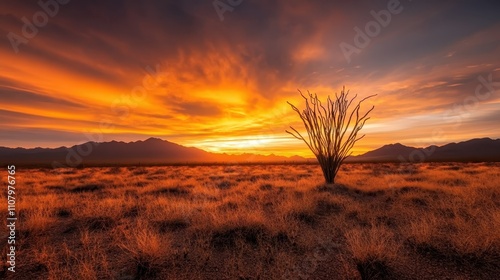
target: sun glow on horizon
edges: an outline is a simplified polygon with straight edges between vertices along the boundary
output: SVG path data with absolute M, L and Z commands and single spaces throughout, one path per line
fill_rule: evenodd
M 277 137 L 262 135 L 249 136 L 213 138 L 215 139 L 204 140 L 194 143 L 186 143 L 190 146 L 193 146 L 211 152 L 220 153 L 235 154 L 254 153 L 258 153 L 263 155 L 276 154 L 291 156 L 297 153 L 290 154 L 276 151 L 274 151 L 274 147 L 283 147 L 287 144 L 292 144 L 287 137 Z

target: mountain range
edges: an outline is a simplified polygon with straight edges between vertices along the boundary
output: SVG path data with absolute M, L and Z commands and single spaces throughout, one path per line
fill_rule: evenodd
M 451 143 L 441 146 L 432 145 L 424 148 L 418 148 L 406 146 L 399 143 L 386 145 L 377 149 L 358 156 L 351 157 L 348 161 L 378 162 L 382 161 L 387 162 L 425 162 L 454 161 L 500 161 L 500 139 L 495 140 L 488 138 L 479 138 L 457 143 Z
M 14 148 L 0 147 L 0 165 L 14 164 L 21 165 L 51 165 L 52 167 L 65 166 L 122 164 L 142 164 L 200 163 L 265 162 L 314 162 L 314 159 L 297 156 L 288 157 L 273 155 L 266 156 L 253 154 L 230 155 L 226 154 L 212 153 L 196 148 L 183 146 L 164 140 L 156 138 L 150 138 L 146 140 L 126 143 L 114 141 L 108 142 L 88 142 L 70 147 L 48 148 Z M 406 146 L 399 143 L 387 145 L 361 155 L 347 158 L 347 162 L 405 162 L 438 161 L 500 161 L 500 139 L 481 138 L 438 146 L 433 145 L 425 148 L 418 148 Z
M 156 138 L 150 138 L 143 141 L 137 141 L 128 143 L 115 141 L 107 142 L 88 142 L 70 147 L 48 148 L 34 148 L 30 149 L 22 148 L 14 148 L 0 147 L 0 165 L 14 164 L 21 165 L 51 165 L 54 167 L 65 166 L 124 164 L 158 164 L 207 163 L 216 162 L 220 163 L 231 162 L 271 162 L 294 161 L 303 161 L 307 159 L 299 156 L 288 157 L 273 155 L 244 154 L 238 155 L 233 155 L 214 153 L 208 152 L 198 148 L 184 146 L 164 140 Z

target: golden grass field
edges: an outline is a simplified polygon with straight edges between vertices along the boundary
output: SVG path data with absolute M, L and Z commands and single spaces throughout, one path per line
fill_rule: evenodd
M 500 163 L 426 163 L 402 167 L 397 164 L 344 164 L 334 186 L 324 185 L 319 165 L 241 165 L 207 166 L 117 167 L 101 167 L 77 169 L 17 169 L 17 207 L 19 211 L 18 254 L 16 260 L 16 273 L 7 273 L 3 266 L 0 278 L 13 279 L 495 279 L 500 273 Z M 0 212 L 4 218 L 8 214 L 4 206 Z

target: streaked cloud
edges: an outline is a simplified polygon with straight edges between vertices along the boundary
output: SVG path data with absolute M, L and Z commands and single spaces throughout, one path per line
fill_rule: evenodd
M 303 107 L 297 89 L 309 90 L 325 97 L 339 91 L 344 85 L 360 97 L 378 94 L 370 103 L 376 106 L 365 129 L 367 136 L 356 148 L 355 154 L 389 143 L 400 142 L 408 144 L 431 138 L 430 131 L 437 129 L 446 131 L 447 141 L 457 141 L 475 137 L 500 137 L 500 130 L 495 125 L 500 107 L 498 89 L 476 105 L 473 112 L 462 113 L 460 127 L 442 117 L 457 107 L 468 103 L 480 82 L 477 78 L 492 75 L 493 81 L 500 81 L 500 45 L 498 4 L 490 1 L 442 1 L 435 3 L 416 1 L 400 1 L 403 8 L 361 53 L 353 55 L 351 64 L 347 62 L 339 46 L 341 42 L 351 42 L 355 33 L 353 27 L 362 27 L 373 18 L 370 12 L 385 9 L 388 1 L 337 2 L 333 1 L 245 1 L 220 20 L 210 1 L 128 1 L 70 1 L 26 44 L 20 45 L 19 54 L 14 52 L 6 36 L 0 42 L 0 97 L 1 109 L 0 146 L 50 146 L 71 145 L 84 140 L 88 132 L 101 133 L 104 140 L 136 140 L 154 136 L 182 144 L 228 153 L 248 152 L 310 155 L 304 145 L 283 132 L 290 125 L 301 127 L 300 121 L 288 106 L 286 100 Z M 34 2 L 13 1 L 0 3 L 0 31 L 21 33 L 22 17 L 29 17 L 41 8 Z M 102 123 L 112 123 L 110 127 L 102 129 Z

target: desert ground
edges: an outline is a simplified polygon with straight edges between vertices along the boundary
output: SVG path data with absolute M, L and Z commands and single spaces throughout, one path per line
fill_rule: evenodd
M 334 185 L 325 185 L 319 165 L 251 165 L 124 167 L 92 167 L 77 169 L 17 169 L 18 248 L 15 273 L 6 272 L 6 264 L 2 268 L 0 278 L 13 279 L 495 279 L 500 273 L 500 163 L 427 163 L 406 165 L 385 163 L 356 164 L 343 164 Z M 7 207 L 1 207 L 1 216 L 7 217 Z M 2 256 L 7 255 L 7 246 L 3 246 Z

